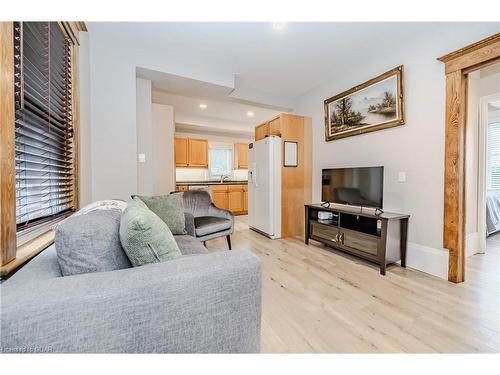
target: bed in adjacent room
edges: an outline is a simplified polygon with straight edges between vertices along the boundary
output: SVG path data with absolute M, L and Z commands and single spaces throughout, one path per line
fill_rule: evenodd
M 500 191 L 488 191 L 486 198 L 486 216 L 487 232 L 487 236 L 488 236 L 496 232 L 500 231 Z

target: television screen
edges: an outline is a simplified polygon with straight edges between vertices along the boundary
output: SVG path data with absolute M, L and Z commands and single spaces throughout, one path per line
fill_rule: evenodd
M 322 169 L 322 201 L 327 202 L 369 207 L 373 207 L 382 209 L 383 197 L 383 167 L 361 167 L 357 168 L 344 168 Z

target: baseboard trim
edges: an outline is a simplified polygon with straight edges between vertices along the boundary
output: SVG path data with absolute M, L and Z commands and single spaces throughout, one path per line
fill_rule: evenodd
M 437 249 L 414 243 L 408 242 L 406 263 L 407 267 L 421 271 L 447 280 L 448 278 L 448 270 L 449 252 L 444 249 Z

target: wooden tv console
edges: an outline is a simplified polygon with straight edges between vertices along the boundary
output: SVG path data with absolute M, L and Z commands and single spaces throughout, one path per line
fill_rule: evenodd
M 387 212 L 375 214 L 373 209 L 337 206 L 324 207 L 318 204 L 305 205 L 305 243 L 309 245 L 309 238 L 331 247 L 379 264 L 381 274 L 385 275 L 387 265 L 401 260 L 401 266 L 406 268 L 407 235 L 409 215 Z M 328 212 L 333 214 L 333 220 L 318 220 L 318 212 Z

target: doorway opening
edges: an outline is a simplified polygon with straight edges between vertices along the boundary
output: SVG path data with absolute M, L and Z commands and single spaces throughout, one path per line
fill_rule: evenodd
M 490 266 L 492 273 L 498 273 L 500 245 L 500 62 L 472 72 L 468 75 L 467 100 L 466 163 L 466 215 L 465 219 L 466 235 L 465 243 L 466 267 L 468 268 L 477 266 L 486 267 Z

